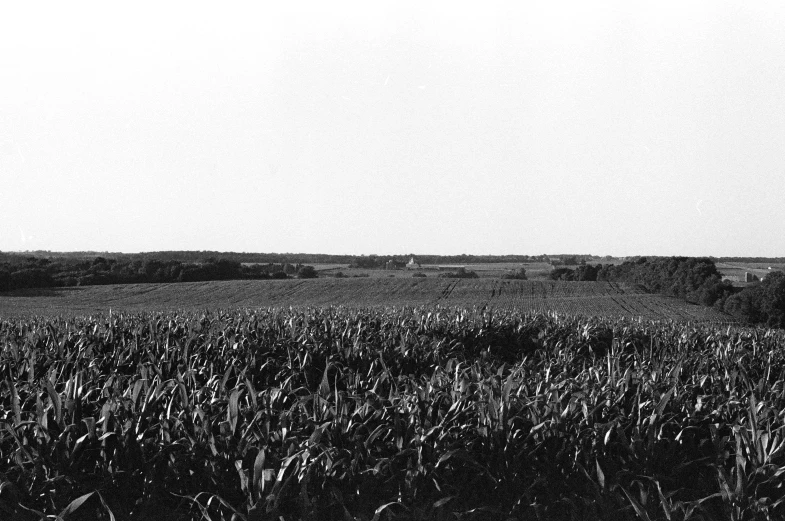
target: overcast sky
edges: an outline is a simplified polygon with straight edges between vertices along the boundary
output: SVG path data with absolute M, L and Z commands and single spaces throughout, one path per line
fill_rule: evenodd
M 0 20 L 0 250 L 107 251 L 206 250 L 265 252 L 499 254 L 581 253 L 623 255 L 785 256 L 785 3 L 781 2 L 713 2 L 511 2 L 465 6 L 451 2 L 346 2 L 224 4 L 117 2 L 3 3 Z

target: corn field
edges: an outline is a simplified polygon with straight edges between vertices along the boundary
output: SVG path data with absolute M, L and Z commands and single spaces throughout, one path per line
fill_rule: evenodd
M 499 519 L 586 520 L 748 520 L 785 518 L 785 331 L 706 325 L 425 306 L 381 309 L 326 308 L 124 314 L 74 318 L 31 318 L 0 321 L 0 519 L 127 520 L 449 520 Z

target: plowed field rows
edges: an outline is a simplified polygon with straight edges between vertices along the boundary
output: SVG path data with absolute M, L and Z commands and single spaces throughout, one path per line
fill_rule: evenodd
M 588 316 L 616 317 L 621 316 L 658 320 L 667 319 L 706 322 L 728 322 L 730 318 L 705 307 L 688 304 L 678 299 L 645 293 L 639 286 L 604 282 L 527 281 L 488 279 L 398 279 L 331 279 L 259 281 L 223 281 L 196 283 L 115 285 L 30 291 L 0 295 L 0 317 L 59 314 L 88 314 L 122 310 L 135 311 L 284 306 L 409 306 L 431 304 L 448 306 L 505 308 L 523 311 L 545 311 Z

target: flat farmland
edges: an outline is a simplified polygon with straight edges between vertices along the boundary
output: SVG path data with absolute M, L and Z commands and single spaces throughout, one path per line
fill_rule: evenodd
M 629 317 L 656 320 L 671 320 L 716 323 L 733 322 L 730 317 L 705 307 L 689 304 L 679 299 L 646 293 L 637 285 L 607 282 L 528 281 L 489 279 L 385 278 L 323 278 L 306 280 L 220 281 L 189 283 L 109 285 L 22 291 L 0 294 L 0 317 L 20 317 L 36 315 L 84 315 L 124 311 L 211 310 L 236 308 L 323 306 L 374 307 L 395 307 L 429 305 L 452 307 L 486 307 L 498 309 L 513 309 L 523 312 L 555 312 L 563 314 L 606 317 Z
M 388 270 L 380 269 L 350 268 L 347 264 L 313 264 L 314 268 L 323 276 L 330 277 L 340 272 L 346 277 L 351 278 L 355 277 L 372 278 L 411 278 L 414 273 L 419 272 L 424 274 L 428 277 L 438 277 L 440 273 L 452 271 L 462 267 L 469 271 L 474 271 L 480 278 L 498 278 L 522 268 L 526 270 L 528 279 L 547 279 L 553 268 L 551 264 L 543 262 L 528 262 L 524 263 L 493 263 L 441 264 L 422 264 L 420 268 L 415 270 L 405 269 Z

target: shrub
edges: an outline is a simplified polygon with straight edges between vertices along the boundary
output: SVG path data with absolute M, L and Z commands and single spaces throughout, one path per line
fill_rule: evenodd
M 479 278 L 475 271 L 466 270 L 465 268 L 459 268 L 454 272 L 447 272 L 439 274 L 439 278 Z
M 313 266 L 303 266 L 298 269 L 297 274 L 297 278 L 306 279 L 317 278 L 318 274 Z
M 526 269 L 521 267 L 521 268 L 512 271 L 503 275 L 502 278 L 507 279 L 527 280 Z
M 573 281 L 574 277 L 575 271 L 569 268 L 556 268 L 550 272 L 549 277 L 552 280 L 556 280 Z

